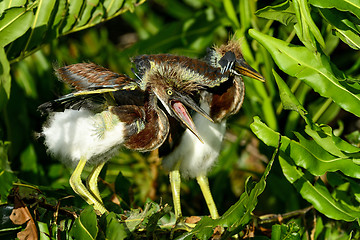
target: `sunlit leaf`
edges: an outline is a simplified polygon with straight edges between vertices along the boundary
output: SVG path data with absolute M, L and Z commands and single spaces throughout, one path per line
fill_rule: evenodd
M 304 168 L 316 176 L 320 176 L 324 174 L 328 171 L 334 172 L 335 171 L 342 171 L 345 175 L 356 178 L 360 178 L 360 165 L 357 164 L 358 160 L 348 157 L 344 158 L 332 155 L 320 146 L 313 140 L 308 140 L 298 133 L 295 134 L 299 138 L 299 142 L 292 140 L 285 136 L 281 136 L 281 143 L 280 150 L 285 153 L 294 161 L 296 165 Z M 277 144 L 276 140 L 280 134 L 267 127 L 257 116 L 251 126 L 252 131 L 268 146 L 276 147 Z
M 317 7 L 322 8 L 335 8 L 341 11 L 349 11 L 356 15 L 360 20 L 360 8 L 359 1 L 355 0 L 339 0 L 335 1 L 327 0 L 309 0 L 309 3 Z
M 298 25 L 295 26 L 295 30 L 297 30 L 297 34 L 304 44 L 311 49 L 316 49 L 316 44 L 313 38 L 315 38 L 320 45 L 324 48 L 325 47 L 325 43 L 320 31 L 314 22 L 311 15 L 309 6 L 307 1 L 305 0 L 294 0 L 293 3 L 296 15 L 298 22 L 297 20 Z
M 52 12 L 56 3 L 56 0 L 41 0 L 37 6 L 37 9 L 34 18 L 32 22 L 30 34 L 27 41 L 24 51 L 30 50 L 34 47 L 40 42 L 41 42 L 44 37 L 46 32 L 48 29 L 48 25 L 52 16 Z
M 336 31 L 336 35 L 340 37 L 340 39 L 351 47 L 359 51 L 360 47 L 360 41 L 359 32 L 355 25 L 355 24 L 350 18 L 353 17 L 349 14 L 338 11 L 334 9 L 319 9 L 320 12 L 326 20 L 327 21 L 332 25 L 333 25 Z
M 106 10 L 106 12 L 108 16 L 114 15 L 121 7 L 123 3 L 123 0 L 105 0 L 103 4 Z
M 313 52 L 305 47 L 295 46 L 289 44 L 284 41 L 274 38 L 255 30 L 251 29 L 248 33 L 259 42 L 269 51 L 279 68 L 290 75 L 298 78 L 303 81 L 323 96 L 331 98 L 336 103 L 344 109 L 360 117 L 360 86 L 346 81 L 339 81 L 334 74 L 328 58 L 319 52 Z
M 13 8 L 6 9 L 4 13 L 0 17 L 0 47 L 4 47 L 16 39 L 25 34 L 26 31 L 30 28 L 34 15 L 31 9 L 24 7 L 15 7 Z
M 360 217 L 360 209 L 349 208 L 333 198 L 322 181 L 319 179 L 313 186 L 311 183 L 305 176 L 305 175 L 301 170 L 291 163 L 287 156 L 283 157 L 279 157 L 280 163 L 284 174 L 288 181 L 292 183 L 302 196 L 306 200 L 313 204 L 316 209 L 328 217 L 334 219 L 348 221 L 353 221 Z M 280 155 L 283 156 L 283 154 Z

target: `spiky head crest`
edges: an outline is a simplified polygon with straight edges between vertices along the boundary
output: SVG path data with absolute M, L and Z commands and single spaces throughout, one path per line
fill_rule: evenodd
M 221 55 L 219 56 L 224 56 L 226 52 L 228 52 L 230 51 L 234 53 L 236 57 L 236 59 L 240 59 L 244 57 L 243 56 L 241 52 L 241 46 L 240 41 L 234 38 L 230 40 L 225 44 L 220 45 L 222 46 L 214 46 L 215 51 L 219 54 Z
M 187 68 L 182 66 L 178 64 L 169 64 L 165 62 L 158 64 L 153 63 L 155 62 L 150 62 L 152 66 L 151 66 L 150 70 L 145 72 L 143 79 L 148 87 L 162 95 L 164 94 L 171 95 L 171 91 L 180 93 L 190 95 L 197 92 L 203 88 L 196 80 L 198 79 L 195 72 L 192 71 Z

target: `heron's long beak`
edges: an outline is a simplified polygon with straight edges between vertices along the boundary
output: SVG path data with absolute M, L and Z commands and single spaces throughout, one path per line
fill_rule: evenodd
M 169 101 L 169 104 L 177 119 L 185 125 L 202 143 L 203 141 L 200 136 L 196 129 L 195 125 L 185 106 L 183 104 L 191 108 L 203 116 L 210 121 L 213 122 L 213 121 L 209 115 L 200 107 L 198 105 L 190 96 L 181 94 L 179 93 L 175 93 Z
M 183 123 L 202 143 L 204 143 L 201 137 L 196 129 L 195 125 L 191 117 L 186 108 L 181 102 L 176 100 L 171 100 L 173 101 L 170 101 L 171 108 L 173 111 L 177 120 Z
M 249 65 L 246 63 L 244 59 L 237 59 L 235 64 L 234 69 L 237 74 L 239 74 L 253 78 L 260 81 L 265 82 L 265 81 L 264 77 Z

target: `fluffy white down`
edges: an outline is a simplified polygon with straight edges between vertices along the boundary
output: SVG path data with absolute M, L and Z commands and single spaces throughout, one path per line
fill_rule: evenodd
M 114 154 L 120 147 L 123 142 L 124 136 L 124 123 L 120 122 L 116 123 L 111 130 L 104 130 L 102 136 L 99 135 L 98 130 L 98 120 L 92 112 L 82 109 L 80 111 L 67 109 L 63 112 L 58 112 L 54 113 L 50 116 L 47 124 L 43 128 L 43 134 L 45 138 L 45 144 L 51 154 L 60 159 L 63 163 L 67 164 L 76 165 L 81 157 L 88 159 L 90 163 L 95 164 L 106 160 Z
M 181 139 L 180 143 L 175 150 L 163 159 L 163 165 L 165 169 L 172 170 L 177 162 L 181 160 L 180 171 L 183 178 L 194 178 L 201 175 L 205 175 L 209 172 L 216 161 L 220 152 L 224 134 L 226 129 L 226 121 L 219 123 L 212 123 L 201 115 L 197 113 L 193 116 L 193 120 L 198 131 L 204 142 L 203 144 L 190 130 L 186 130 Z

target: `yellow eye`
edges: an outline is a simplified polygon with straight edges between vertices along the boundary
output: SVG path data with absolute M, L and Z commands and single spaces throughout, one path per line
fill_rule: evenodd
M 174 92 L 170 89 L 168 89 L 167 92 L 168 95 L 172 95 L 173 93 Z

